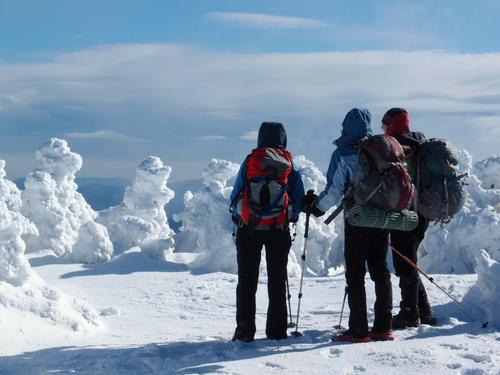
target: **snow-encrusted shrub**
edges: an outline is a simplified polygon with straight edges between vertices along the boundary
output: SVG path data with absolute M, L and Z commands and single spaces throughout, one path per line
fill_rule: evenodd
M 469 306 L 475 310 L 479 317 L 484 318 L 497 328 L 500 328 L 500 292 L 498 288 L 500 284 L 500 263 L 492 259 L 488 253 L 484 250 L 480 250 L 476 257 L 476 261 L 477 265 L 475 270 L 478 275 L 478 279 L 468 293 L 464 298 L 464 302 Z
M 485 189 L 489 189 L 493 188 L 500 189 L 500 156 L 496 155 L 493 155 L 488 158 L 475 163 L 473 173 L 479 178 L 481 182 L 481 186 Z
M 343 256 L 343 225 L 342 214 L 340 214 L 338 219 L 328 225 L 324 225 L 324 221 L 329 215 L 331 211 L 319 219 L 311 215 L 310 219 L 307 249 L 306 267 L 312 274 L 321 275 L 327 275 L 330 267 L 338 267 L 344 263 Z M 322 192 L 326 184 L 326 178 L 320 170 L 312 162 L 302 155 L 299 155 L 294 158 L 294 163 L 298 168 L 303 180 L 305 191 L 312 190 L 318 195 Z M 303 250 L 304 242 L 305 220 L 305 214 L 301 214 L 296 229 L 297 236 L 293 244 L 291 253 L 294 255 L 294 259 L 289 266 L 290 273 L 296 275 L 298 263 Z
M 56 324 L 64 326 L 72 330 L 81 330 L 98 325 L 99 320 L 96 312 L 85 303 L 64 294 L 46 284 L 32 269 L 25 255 L 26 246 L 21 236 L 25 234 L 35 238 L 39 235 L 36 226 L 20 213 L 22 205 L 21 194 L 14 183 L 5 179 L 4 161 L 0 159 L 0 306 L 9 310 L 13 309 L 34 314 L 39 317 L 50 320 Z
M 174 220 L 183 223 L 176 238 L 176 251 L 191 252 L 200 252 L 200 256 L 188 266 L 207 272 L 214 272 L 219 271 L 233 273 L 237 273 L 236 252 L 232 236 L 232 222 L 228 211 L 229 203 L 229 197 L 231 193 L 235 177 L 239 169 L 238 165 L 228 161 L 213 158 L 210 163 L 205 169 L 202 176 L 204 188 L 197 192 L 187 191 L 184 195 L 185 210 L 180 213 L 174 214 Z
M 126 188 L 123 201 L 121 204 L 99 212 L 98 222 L 106 226 L 115 249 L 115 253 L 123 252 L 135 246 L 140 246 L 141 250 L 148 253 L 153 257 L 163 258 L 165 253 L 173 251 L 174 242 L 173 237 L 174 233 L 169 226 L 165 206 L 174 196 L 174 192 L 166 186 L 172 167 L 164 165 L 160 158 L 151 156 L 139 164 L 135 178 L 132 184 Z
M 5 179 L 5 161 L 0 159 L 0 282 L 4 281 L 16 286 L 22 285 L 28 280 L 31 270 L 29 263 L 24 254 L 25 250 L 25 244 L 21 236 L 27 234 L 34 236 L 38 236 L 38 231 L 34 224 L 27 219 L 19 212 L 22 205 L 21 194 L 14 183 Z
M 232 235 L 233 225 L 228 210 L 229 198 L 240 165 L 227 161 L 213 158 L 204 172 L 202 180 L 205 187 L 199 191 L 194 193 L 190 191 L 186 192 L 184 198 L 185 208 L 183 212 L 174 215 L 174 220 L 183 223 L 176 237 L 176 252 L 196 252 L 200 253 L 199 257 L 189 266 L 207 272 L 219 271 L 237 273 L 236 253 Z M 330 267 L 339 265 L 343 262 L 342 251 L 337 251 L 339 248 L 334 223 L 327 226 L 321 222 L 325 219 L 311 217 L 309 233 L 307 265 L 310 272 L 314 274 L 327 274 Z M 297 156 L 294 161 L 301 173 L 306 189 L 313 189 L 317 192 L 322 190 L 326 182 L 324 175 L 316 168 L 314 164 L 303 156 Z M 300 274 L 300 266 L 299 262 L 303 249 L 304 242 L 305 216 L 302 214 L 296 228 L 297 237 L 293 243 L 289 258 L 288 270 L 291 276 L 296 276 Z M 265 257 L 261 262 L 261 271 L 265 271 Z
M 447 224 L 442 226 L 431 224 L 423 244 L 419 250 L 419 262 L 423 269 L 433 273 L 473 273 L 476 256 L 480 249 L 484 249 L 492 259 L 500 262 L 500 189 L 484 189 L 479 178 L 473 174 L 472 165 L 472 156 L 464 150 L 459 153 L 461 171 L 469 172 L 466 189 L 466 201 L 462 210 Z M 484 169 L 482 173 L 493 178 L 500 178 L 495 175 L 496 168 L 491 171 Z M 478 163 L 482 165 L 488 165 L 488 163 Z
M 36 158 L 38 162 L 36 169 L 27 176 L 25 182 L 25 189 L 22 194 L 23 205 L 22 212 L 28 219 L 35 223 L 40 233 L 40 238 L 27 234 L 24 238 L 30 252 L 45 249 L 50 249 L 58 256 L 64 257 L 79 262 L 93 263 L 111 260 L 113 248 L 106 229 L 95 222 L 96 214 L 77 190 L 77 186 L 75 182 L 75 173 L 81 169 L 82 163 L 81 156 L 71 151 L 65 140 L 54 138 L 42 145 L 36 153 Z M 81 243 L 93 243 L 91 247 L 83 248 Z M 93 232 L 81 228 L 82 226 L 93 227 Z

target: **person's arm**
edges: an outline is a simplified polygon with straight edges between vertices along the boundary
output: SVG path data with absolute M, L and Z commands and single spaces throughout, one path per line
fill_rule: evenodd
M 334 206 L 338 205 L 344 193 L 346 182 L 349 176 L 349 171 L 345 162 L 341 157 L 339 152 L 337 150 L 333 152 L 327 174 L 327 184 L 324 191 L 320 194 L 316 205 L 319 210 L 325 212 Z
M 288 192 L 291 199 L 292 207 L 292 215 L 290 221 L 295 222 L 298 218 L 301 211 L 301 202 L 305 194 L 304 187 L 301 175 L 296 165 L 292 161 L 292 171 L 289 176 L 288 183 Z
M 237 212 L 237 206 L 238 202 L 241 198 L 245 186 L 246 176 L 246 159 L 240 167 L 239 171 L 236 178 L 230 197 L 230 211 L 232 216 L 238 218 L 239 216 Z

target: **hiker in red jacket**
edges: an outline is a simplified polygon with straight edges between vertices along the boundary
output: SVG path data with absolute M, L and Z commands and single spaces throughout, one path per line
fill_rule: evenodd
M 393 317 L 392 326 L 395 330 L 410 327 L 415 327 L 420 324 L 436 325 L 436 319 L 433 314 L 424 286 L 417 271 L 403 260 L 400 256 L 394 254 L 393 261 L 396 275 L 400 278 L 401 299 L 400 312 Z M 407 156 L 407 161 L 411 178 L 415 183 L 414 168 L 414 154 L 415 148 L 425 137 L 421 132 L 410 132 L 408 112 L 403 108 L 391 108 L 384 115 L 382 119 L 382 128 L 385 134 L 395 137 L 401 144 Z M 412 231 L 391 231 L 390 236 L 392 246 L 416 264 L 418 248 L 424 237 L 430 221 L 419 214 L 419 222 L 417 228 Z

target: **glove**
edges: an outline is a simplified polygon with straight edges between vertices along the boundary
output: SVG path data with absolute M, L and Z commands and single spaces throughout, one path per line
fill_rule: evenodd
M 310 209 L 309 213 L 316 217 L 320 217 L 324 215 L 325 213 L 325 212 L 319 209 L 315 203 L 314 202 Z
M 237 225 L 239 225 L 240 221 L 240 217 L 232 215 L 231 216 L 232 222 Z
M 319 197 L 315 194 L 311 192 L 307 192 L 309 193 L 305 195 L 304 196 L 301 201 L 301 211 L 305 213 L 311 213 L 311 207 L 314 206 Z
M 289 219 L 289 223 L 290 223 L 294 224 L 298 222 L 299 217 L 297 216 L 298 217 L 293 217 Z

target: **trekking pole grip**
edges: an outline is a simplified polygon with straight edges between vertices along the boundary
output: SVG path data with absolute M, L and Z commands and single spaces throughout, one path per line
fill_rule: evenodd
M 310 214 L 311 216 L 310 210 L 307 210 L 306 215 L 305 230 L 304 234 L 304 238 L 308 238 L 309 225 L 310 219 Z M 307 196 L 312 197 L 314 194 L 314 189 L 313 191 L 312 189 L 307 191 Z

